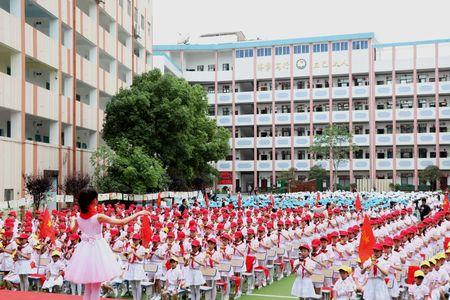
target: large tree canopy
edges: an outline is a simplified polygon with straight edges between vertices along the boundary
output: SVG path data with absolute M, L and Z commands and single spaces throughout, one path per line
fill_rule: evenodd
M 106 109 L 106 115 L 103 132 L 103 138 L 113 150 L 118 141 L 124 138 L 133 146 L 140 146 L 147 155 L 157 158 L 162 164 L 172 181 L 170 188 L 181 189 L 190 186 L 194 178 L 206 177 L 213 173 L 213 169 L 209 163 L 224 158 L 228 151 L 229 132 L 224 128 L 218 127 L 213 119 L 207 117 L 208 107 L 206 94 L 201 86 L 192 86 L 184 80 L 168 75 L 162 75 L 159 70 L 154 70 L 135 77 L 132 86 L 128 89 L 124 89 L 114 96 Z
M 144 153 L 141 147 L 135 147 L 129 144 L 125 138 L 116 142 L 114 151 L 105 146 L 101 146 L 90 159 L 95 169 L 94 176 L 94 182 L 99 191 L 105 193 L 113 191 L 118 192 L 125 193 L 142 194 L 153 191 L 157 191 L 165 188 L 167 179 L 163 168 L 158 160 Z

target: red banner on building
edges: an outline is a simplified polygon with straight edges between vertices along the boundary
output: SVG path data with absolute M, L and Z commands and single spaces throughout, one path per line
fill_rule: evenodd
M 220 175 L 218 184 L 221 185 L 231 185 L 232 183 L 232 172 L 220 172 Z

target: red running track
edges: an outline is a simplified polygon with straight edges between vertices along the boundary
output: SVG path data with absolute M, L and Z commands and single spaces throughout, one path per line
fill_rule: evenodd
M 44 300 L 42 299 L 49 300 L 80 300 L 83 298 L 80 296 L 74 296 L 62 294 L 41 293 L 35 292 L 20 292 L 16 291 L 0 290 L 0 300 Z M 114 299 L 108 298 L 108 300 L 114 300 Z

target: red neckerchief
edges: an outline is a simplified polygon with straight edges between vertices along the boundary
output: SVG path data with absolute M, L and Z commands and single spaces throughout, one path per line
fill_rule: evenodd
M 95 215 L 96 213 L 97 215 L 97 212 L 95 208 L 91 208 L 87 213 L 81 213 L 80 211 L 80 217 L 83 219 L 88 219 Z

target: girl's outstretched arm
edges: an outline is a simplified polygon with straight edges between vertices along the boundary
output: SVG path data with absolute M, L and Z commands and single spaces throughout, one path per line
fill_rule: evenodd
M 103 214 L 98 214 L 97 219 L 98 221 L 102 223 L 106 223 L 112 225 L 118 225 L 122 226 L 130 222 L 140 216 L 146 215 L 149 216 L 150 212 L 146 210 L 142 210 L 142 211 L 122 219 L 118 219 L 109 217 Z

